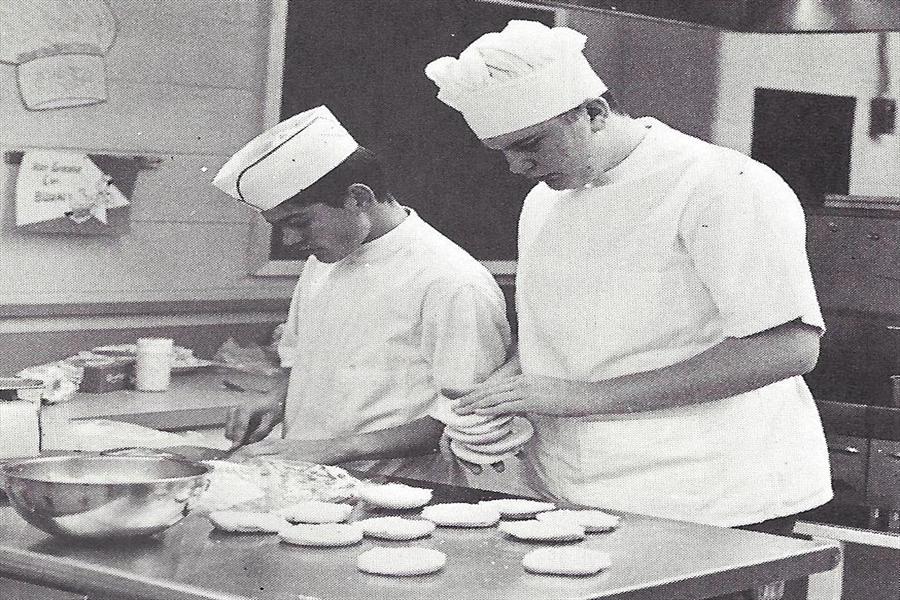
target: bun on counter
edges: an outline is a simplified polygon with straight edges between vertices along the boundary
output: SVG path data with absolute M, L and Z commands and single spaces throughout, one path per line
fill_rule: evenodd
M 303 501 L 278 510 L 277 514 L 283 517 L 288 521 L 292 523 L 318 524 L 325 523 L 337 523 L 346 521 L 352 510 L 352 506 L 347 504 L 317 501 Z
M 324 547 L 337 547 L 358 544 L 363 538 L 362 528 L 355 524 L 324 523 L 322 524 L 300 524 L 287 527 L 279 532 L 279 536 L 283 542 L 294 545 Z
M 456 527 L 490 527 L 498 523 L 500 519 L 500 512 L 494 508 L 477 504 L 461 503 L 444 503 L 424 507 L 421 516 L 439 526 Z
M 420 547 L 405 547 L 397 548 L 376 547 L 364 552 L 358 557 L 357 564 L 359 569 L 364 572 L 373 574 L 395 576 L 410 576 L 421 575 L 435 572 L 443 568 L 446 563 L 446 555 L 442 552 L 433 549 Z
M 362 528 L 364 535 L 377 538 L 399 541 L 411 540 L 429 536 L 437 526 L 433 522 L 421 519 L 408 519 L 396 516 L 386 516 L 384 517 L 376 517 L 360 520 L 355 523 Z
M 503 517 L 517 519 L 528 518 L 532 518 L 538 513 L 552 510 L 556 507 L 554 503 L 527 499 L 510 498 L 510 499 L 483 500 L 478 503 L 482 505 L 497 509 Z
M 585 538 L 585 529 L 573 523 L 549 523 L 535 520 L 504 522 L 499 524 L 499 530 L 517 539 L 528 541 L 563 542 L 578 541 Z
M 522 563 L 525 570 L 533 573 L 575 576 L 591 575 L 611 566 L 611 559 L 607 553 L 576 546 L 577 547 L 549 548 L 540 548 L 527 553 L 523 558 Z
M 536 517 L 537 520 L 550 523 L 573 523 L 582 526 L 589 533 L 603 532 L 612 530 L 619 524 L 620 517 L 603 512 L 603 511 L 591 509 L 586 509 L 582 510 L 559 510 L 539 513 Z
M 290 525 L 284 518 L 274 514 L 264 512 L 229 510 L 209 512 L 208 518 L 216 529 L 224 532 L 237 533 L 277 533 Z
M 414 487 L 398 483 L 388 483 L 383 485 L 375 484 L 362 485 L 357 491 L 360 498 L 373 506 L 390 509 L 410 509 L 422 507 L 432 499 L 432 489 Z

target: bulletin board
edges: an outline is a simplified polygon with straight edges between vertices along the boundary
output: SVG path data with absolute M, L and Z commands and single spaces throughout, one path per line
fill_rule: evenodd
M 360 144 L 379 154 L 385 165 L 391 189 L 401 203 L 414 209 L 420 216 L 499 274 L 511 274 L 515 270 L 517 222 L 523 199 L 534 183 L 509 173 L 503 154 L 486 149 L 457 112 L 436 99 L 437 88 L 424 74 L 425 65 L 440 56 L 457 55 L 481 34 L 502 28 L 512 19 L 538 20 L 550 26 L 560 23 L 563 12 L 551 7 L 501 0 L 307 0 L 294 0 L 276 7 L 273 42 L 268 95 L 268 120 L 270 125 L 318 105 L 326 104 Z M 271 274 L 289 273 L 297 258 L 282 242 L 282 234 L 276 227 L 268 237 L 267 265 Z M 278 57 L 279 42 L 284 54 Z M 280 41 L 278 27 L 284 27 Z

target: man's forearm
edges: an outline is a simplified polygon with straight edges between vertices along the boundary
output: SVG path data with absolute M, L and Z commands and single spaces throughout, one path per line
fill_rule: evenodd
M 406 424 L 377 431 L 338 438 L 317 443 L 330 445 L 329 457 L 331 463 L 359 460 L 376 460 L 429 454 L 437 451 L 443 430 L 443 424 L 430 417 L 423 417 Z
M 818 352 L 818 331 L 797 321 L 782 326 L 744 338 L 729 338 L 704 352 L 685 361 L 655 370 L 627 375 L 597 382 L 572 382 L 575 386 L 573 392 L 583 397 L 586 416 L 595 415 L 620 414 L 657 410 L 722 399 L 763 387 L 786 378 L 806 373 L 814 367 Z

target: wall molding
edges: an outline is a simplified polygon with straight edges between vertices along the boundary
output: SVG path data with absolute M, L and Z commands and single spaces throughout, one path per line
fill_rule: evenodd
M 92 303 L 14 304 L 0 306 L 0 318 L 36 318 L 158 316 L 205 314 L 275 313 L 287 311 L 290 301 L 289 296 L 284 298 L 208 300 L 138 301 L 134 302 L 128 301 Z

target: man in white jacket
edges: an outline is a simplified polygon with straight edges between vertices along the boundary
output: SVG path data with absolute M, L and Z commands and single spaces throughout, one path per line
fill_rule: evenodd
M 652 118 L 633 118 L 615 109 L 611 96 L 582 53 L 586 37 L 571 29 L 513 20 L 503 31 L 483 35 L 457 57 L 443 57 L 427 66 L 426 73 L 439 87 L 438 99 L 459 111 L 486 146 L 505 153 L 512 171 L 535 180 L 520 217 L 516 304 L 519 321 L 518 361 L 522 374 L 479 385 L 460 402 L 459 414 L 526 414 L 537 430 L 525 456 L 533 488 L 546 496 L 580 504 L 725 526 L 746 526 L 783 533 L 791 529 L 796 514 L 827 502 L 832 496 L 826 445 L 816 406 L 801 376 L 814 367 L 824 326 L 806 258 L 804 216 L 795 194 L 774 171 L 744 155 L 685 135 Z
M 273 454 L 321 463 L 348 465 L 371 473 L 417 477 L 437 481 L 455 481 L 460 471 L 437 450 L 444 424 L 429 416 L 448 400 L 441 395 L 441 388 L 461 388 L 483 380 L 505 361 L 511 341 L 504 299 L 493 277 L 480 263 L 397 201 L 387 189 L 376 156 L 359 146 L 324 105 L 291 118 L 256 138 L 227 162 L 213 182 L 224 191 L 260 210 L 266 221 L 284 228 L 286 239 L 298 244 L 306 261 L 292 298 L 289 315 L 279 347 L 283 367 L 291 371 L 276 391 L 230 413 L 226 434 L 244 455 Z M 284 425 L 282 439 L 263 439 L 279 421 Z

